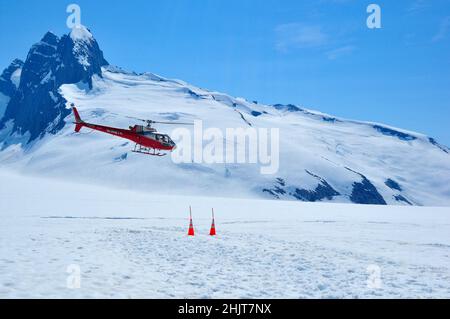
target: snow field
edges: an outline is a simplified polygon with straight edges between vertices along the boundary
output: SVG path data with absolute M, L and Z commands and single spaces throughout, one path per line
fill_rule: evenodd
M 129 298 L 413 298 L 450 298 L 450 213 L 449 208 L 384 207 L 215 198 L 163 196 L 18 175 L 0 170 L 2 183 L 0 187 L 0 296 L 7 298 L 99 298 L 106 297 Z M 81 289 L 67 289 L 69 265 L 80 266 Z M 367 270 L 372 264 L 380 268 L 382 288 L 368 288 L 368 282 L 372 274 Z M 187 237 L 189 204 L 193 207 L 196 237 Z M 218 237 L 209 237 L 211 207 L 215 208 Z

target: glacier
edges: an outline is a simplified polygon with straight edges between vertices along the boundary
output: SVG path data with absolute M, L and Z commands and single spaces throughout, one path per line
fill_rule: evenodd
M 233 298 L 450 298 L 450 208 L 363 205 L 264 200 L 152 194 L 148 192 L 114 189 L 103 186 L 18 174 L 0 168 L 0 297 L 8 298 Z M 192 206 L 196 237 L 188 237 L 189 206 Z M 211 210 L 214 206 L 218 236 L 210 238 Z M 79 276 L 79 286 L 72 286 L 74 269 Z

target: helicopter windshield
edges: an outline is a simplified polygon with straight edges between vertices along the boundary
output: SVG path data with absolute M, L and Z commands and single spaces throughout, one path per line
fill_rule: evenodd
M 168 135 L 158 134 L 155 135 L 156 140 L 166 144 L 170 144 L 169 145 L 173 144 L 173 142 Z

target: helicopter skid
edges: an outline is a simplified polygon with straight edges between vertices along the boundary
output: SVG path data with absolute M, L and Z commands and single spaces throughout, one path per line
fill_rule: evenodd
M 153 156 L 162 157 L 167 155 L 166 153 L 162 153 L 156 152 L 156 149 L 144 147 L 136 145 L 133 151 L 131 152 L 138 153 Z

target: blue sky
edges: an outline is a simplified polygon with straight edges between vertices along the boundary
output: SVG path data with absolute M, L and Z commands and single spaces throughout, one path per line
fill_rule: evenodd
M 82 23 L 91 29 L 110 63 L 139 72 L 150 71 L 166 77 L 182 79 L 195 85 L 266 103 L 291 103 L 348 118 L 380 122 L 428 134 L 450 146 L 450 93 L 450 0 L 398 0 L 394 1 L 330 0 L 226 0 L 136 0 L 122 1 L 0 0 L 0 68 L 4 68 L 16 57 L 24 59 L 30 46 L 39 40 L 48 29 L 60 34 L 67 33 L 66 20 L 66 6 L 71 3 L 80 4 L 82 11 Z M 382 29 L 372 30 L 366 27 L 366 8 L 371 3 L 378 3 L 382 9 Z

